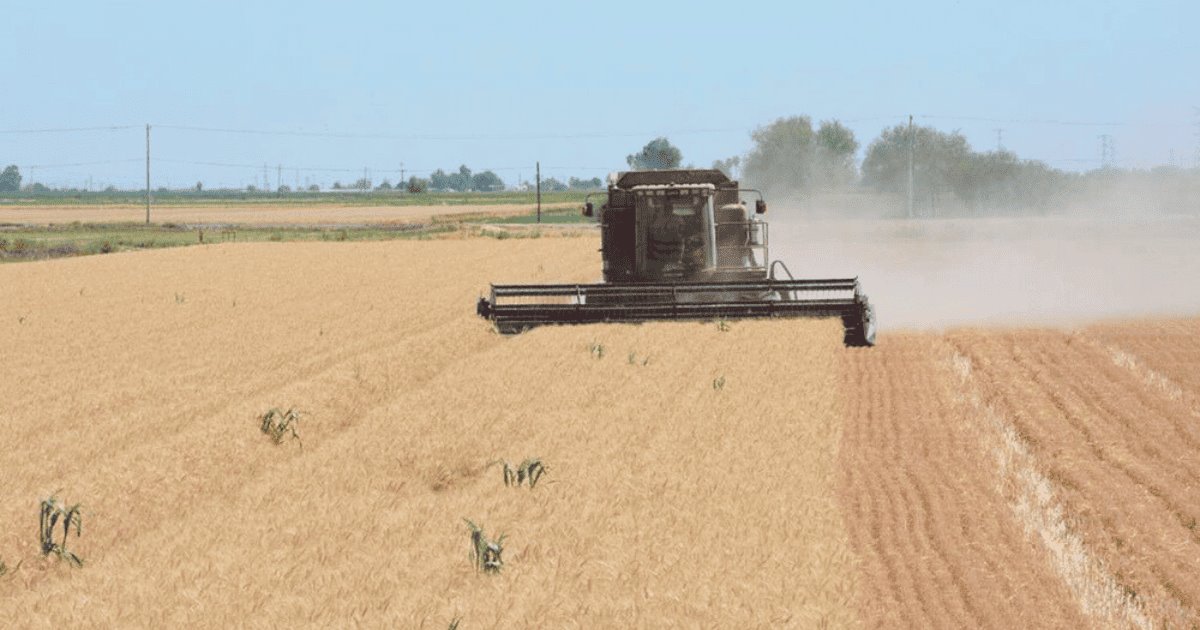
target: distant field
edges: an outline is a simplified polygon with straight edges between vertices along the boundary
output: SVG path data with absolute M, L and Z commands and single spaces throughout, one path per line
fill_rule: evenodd
M 539 224 L 533 214 L 504 212 L 469 212 L 437 215 L 420 221 L 350 223 L 346 224 L 316 223 L 156 223 L 148 225 L 136 222 L 108 223 L 76 222 L 60 223 L 0 224 L 0 263 L 8 263 L 149 249 L 229 242 L 366 241 L 491 236 L 497 238 L 525 238 L 578 232 L 570 227 L 586 227 L 594 222 L 580 215 L 573 207 L 544 209 Z
M 260 191 L 222 190 L 158 190 L 151 195 L 155 206 L 183 205 L 192 206 L 219 205 L 318 205 L 365 206 L 486 205 L 536 204 L 536 193 L 532 191 L 462 192 L 436 192 L 412 193 L 391 191 L 289 192 L 280 194 Z M 23 191 L 19 193 L 3 193 L 0 197 L 0 207 L 17 205 L 32 206 L 75 206 L 100 205 L 143 206 L 145 198 L 141 191 L 114 191 L 110 192 L 88 191 Z M 570 202 L 581 202 L 589 192 L 585 190 L 542 192 L 543 204 Z
M 514 215 L 535 214 L 535 205 L 526 203 L 463 203 L 459 198 L 457 203 L 439 203 L 427 205 L 363 205 L 344 203 L 274 203 L 257 201 L 241 203 L 183 203 L 152 206 L 151 223 L 200 224 L 248 224 L 271 225 L 324 224 L 341 225 L 377 224 L 427 221 L 436 217 L 476 214 Z M 101 223 L 144 222 L 145 206 L 126 204 L 58 204 L 52 205 L 20 204 L 8 205 L 0 204 L 0 224 L 59 224 L 76 222 Z M 571 208 L 581 204 L 570 201 L 543 203 L 543 210 Z

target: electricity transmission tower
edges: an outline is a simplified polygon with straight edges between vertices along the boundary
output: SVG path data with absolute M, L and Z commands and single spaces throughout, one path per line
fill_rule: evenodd
M 1115 151 L 1113 139 L 1111 134 L 1103 134 L 1098 137 L 1101 143 L 1101 165 L 1103 169 L 1110 169 L 1115 161 Z
M 1196 140 L 1196 145 L 1194 157 L 1194 167 L 1200 168 L 1200 107 L 1194 107 L 1194 125 L 1196 128 L 1195 136 Z

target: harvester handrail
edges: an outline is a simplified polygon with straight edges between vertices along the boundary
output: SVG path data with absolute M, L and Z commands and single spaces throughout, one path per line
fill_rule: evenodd
M 693 282 L 661 283 L 645 282 L 610 284 L 599 283 L 591 284 L 574 283 L 570 284 L 523 285 L 513 284 L 491 284 L 493 295 L 499 297 L 573 295 L 581 292 L 599 294 L 611 293 L 692 292 L 716 292 L 732 290 L 743 291 L 814 291 L 853 290 L 858 287 L 858 278 L 775 280 L 725 282 Z

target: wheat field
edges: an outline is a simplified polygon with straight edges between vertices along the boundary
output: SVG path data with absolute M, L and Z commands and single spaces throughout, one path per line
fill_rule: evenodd
M 221 244 L 0 266 L 0 563 L 0 625 L 12 627 L 331 627 L 639 627 L 1187 627 L 1199 621 L 1200 403 L 1198 320 L 1159 320 L 1050 329 L 964 329 L 945 332 L 884 332 L 876 349 L 845 349 L 837 321 L 772 321 L 546 328 L 502 338 L 474 315 L 474 300 L 489 282 L 592 281 L 599 265 L 595 237 L 506 241 L 479 239 L 361 243 Z M 41 553 L 35 528 L 40 501 L 51 496 L 82 508 L 82 532 L 65 540 L 82 567 Z M 503 542 L 503 566 L 495 575 L 475 570 L 468 520 Z M 261 416 L 272 408 L 299 410 L 296 433 L 276 443 L 260 431 Z M 547 470 L 536 486 L 506 487 L 503 466 L 538 457 Z
M 458 617 L 463 627 L 707 624 L 770 625 L 851 624 L 855 618 L 853 564 L 834 496 L 839 401 L 830 365 L 841 351 L 837 326 L 829 322 L 739 324 L 724 332 L 714 324 L 541 329 L 511 340 L 497 336 L 472 312 L 479 289 L 496 276 L 527 280 L 588 277 L 596 251 L 575 239 L 544 239 L 516 248 L 508 242 L 482 239 L 331 247 L 288 244 L 217 246 L 3 267 L 1 420 L 6 438 L 0 453 L 0 559 L 23 566 L 0 581 L 0 601 L 15 626 L 79 623 L 101 626 L 364 625 L 443 628 Z M 38 500 L 56 492 L 65 501 L 83 503 L 83 534 L 67 543 L 86 563 L 78 570 L 38 553 L 33 527 Z M 466 518 L 506 538 L 502 573 L 493 577 L 473 571 Z M 274 406 L 301 409 L 300 443 L 273 444 L 259 431 L 258 416 Z M 536 488 L 505 488 L 498 461 L 537 456 L 549 470 Z

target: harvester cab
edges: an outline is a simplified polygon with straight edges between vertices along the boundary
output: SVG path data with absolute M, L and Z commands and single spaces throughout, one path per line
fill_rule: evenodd
M 492 320 L 502 333 L 520 332 L 536 325 L 780 317 L 829 317 L 843 320 L 845 344 L 853 346 L 874 346 L 875 331 L 874 311 L 855 278 L 800 280 L 792 278 L 784 262 L 769 260 L 768 224 L 761 218 L 768 208 L 758 190 L 743 189 L 718 170 L 627 171 L 610 179 L 606 201 L 597 212 L 590 194 L 583 207 L 583 215 L 596 218 L 600 226 L 603 284 L 492 285 L 490 298 L 481 297 L 476 307 L 479 315 Z M 745 192 L 755 197 L 754 212 L 750 212 L 742 197 Z

